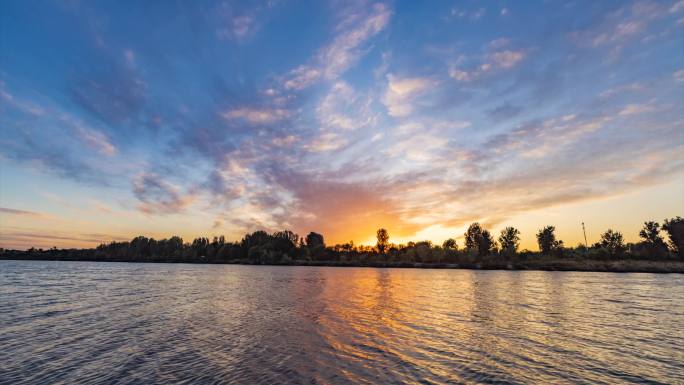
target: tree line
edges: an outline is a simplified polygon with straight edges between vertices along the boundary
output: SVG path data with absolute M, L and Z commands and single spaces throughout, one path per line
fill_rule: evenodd
M 555 226 L 544 226 L 536 234 L 539 251 L 519 250 L 520 231 L 513 227 L 504 227 L 496 240 L 494 235 L 478 223 L 472 223 L 464 234 L 464 244 L 461 248 L 454 238 L 447 239 L 439 246 L 430 241 L 410 242 L 406 244 L 391 244 L 388 231 L 382 228 L 377 231 L 377 242 L 375 246 L 356 245 L 352 242 L 330 246 L 326 245 L 323 235 L 313 232 L 303 237 L 289 230 L 274 232 L 256 231 L 246 235 L 239 242 L 229 242 L 222 236 L 210 238 L 200 237 L 188 243 L 178 236 L 160 240 L 139 236 L 130 241 L 102 244 L 93 249 L 57 249 L 1 250 L 0 259 L 40 259 L 149 262 L 222 263 L 285 264 L 325 262 L 356 265 L 429 263 L 457 264 L 465 266 L 477 266 L 481 263 L 497 266 L 510 262 L 534 258 L 540 259 L 576 259 L 609 260 L 635 259 L 684 261 L 684 218 L 678 217 L 664 220 L 662 225 L 653 221 L 645 222 L 639 234 L 641 241 L 634 243 L 625 243 L 622 233 L 610 229 L 601 234 L 600 240 L 591 246 L 580 244 L 575 247 L 566 247 L 562 240 L 557 239 Z

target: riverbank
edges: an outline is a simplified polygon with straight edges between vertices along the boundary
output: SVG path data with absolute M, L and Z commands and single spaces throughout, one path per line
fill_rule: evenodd
M 493 259 L 470 263 L 448 263 L 392 262 L 379 262 L 375 261 L 361 262 L 295 260 L 279 263 L 254 263 L 248 260 L 234 260 L 222 262 L 196 262 L 182 261 L 165 258 L 156 258 L 144 261 L 138 260 L 108 260 L 85 258 L 23 258 L 17 255 L 1 255 L 0 260 L 43 260 L 66 261 L 114 262 L 137 263 L 175 263 L 208 264 L 268 265 L 275 266 L 313 266 L 346 267 L 397 268 L 437 269 L 505 270 L 520 271 L 569 271 L 592 272 L 641 273 L 671 273 L 684 274 L 684 261 L 626 259 L 620 260 L 567 259 L 555 258 L 556 259 L 537 258 L 521 259 L 506 261 L 498 259 Z
M 416 268 L 441 269 L 501 270 L 512 270 L 565 271 L 600 272 L 635 273 L 673 273 L 684 274 L 684 262 L 676 261 L 623 260 L 608 261 L 594 260 L 559 260 L 539 260 L 517 261 L 507 263 L 499 262 L 465 263 L 413 263 L 393 262 L 381 263 L 377 262 L 367 263 L 354 263 L 331 261 L 294 261 L 286 265 L 305 266 L 359 267 L 388 268 Z M 248 263 L 241 263 L 237 264 L 250 264 Z

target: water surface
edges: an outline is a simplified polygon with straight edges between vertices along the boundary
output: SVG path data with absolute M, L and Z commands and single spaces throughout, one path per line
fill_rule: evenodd
M 219 383 L 581 383 L 684 383 L 684 275 L 349 268 L 18 261 L 0 261 L 0 384 L 101 384 L 158 383 L 212 384 Z

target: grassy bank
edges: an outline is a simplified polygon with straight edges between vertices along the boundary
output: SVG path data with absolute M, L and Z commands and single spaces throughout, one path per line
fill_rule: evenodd
M 285 262 L 267 263 L 256 263 L 250 260 L 210 261 L 203 262 L 197 261 L 181 261 L 173 259 L 160 257 L 143 261 L 139 260 L 107 260 L 73 256 L 69 257 L 55 258 L 48 255 L 44 256 L 8 253 L 0 254 L 0 260 L 37 260 L 70 261 L 113 262 L 140 263 L 175 263 L 208 264 L 268 265 L 273 266 L 315 266 L 348 267 L 397 268 L 454 269 L 492 270 L 549 271 L 613 272 L 622 273 L 675 273 L 684 274 L 684 261 L 660 260 L 641 260 L 635 259 L 613 260 L 542 258 L 538 257 L 521 260 L 503 260 L 496 258 L 475 262 L 446 263 L 438 262 L 423 263 L 419 262 L 391 262 L 369 261 L 365 262 L 351 261 L 327 261 L 293 260 Z

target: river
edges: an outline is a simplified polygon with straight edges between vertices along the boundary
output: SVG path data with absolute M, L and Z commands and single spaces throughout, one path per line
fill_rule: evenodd
M 157 383 L 202 384 L 233 383 L 331 383 L 494 383 L 505 384 L 578 383 L 684 383 L 684 275 L 563 272 L 442 270 L 271 266 L 106 263 L 86 262 L 0 261 L 0 384 L 112 384 Z

